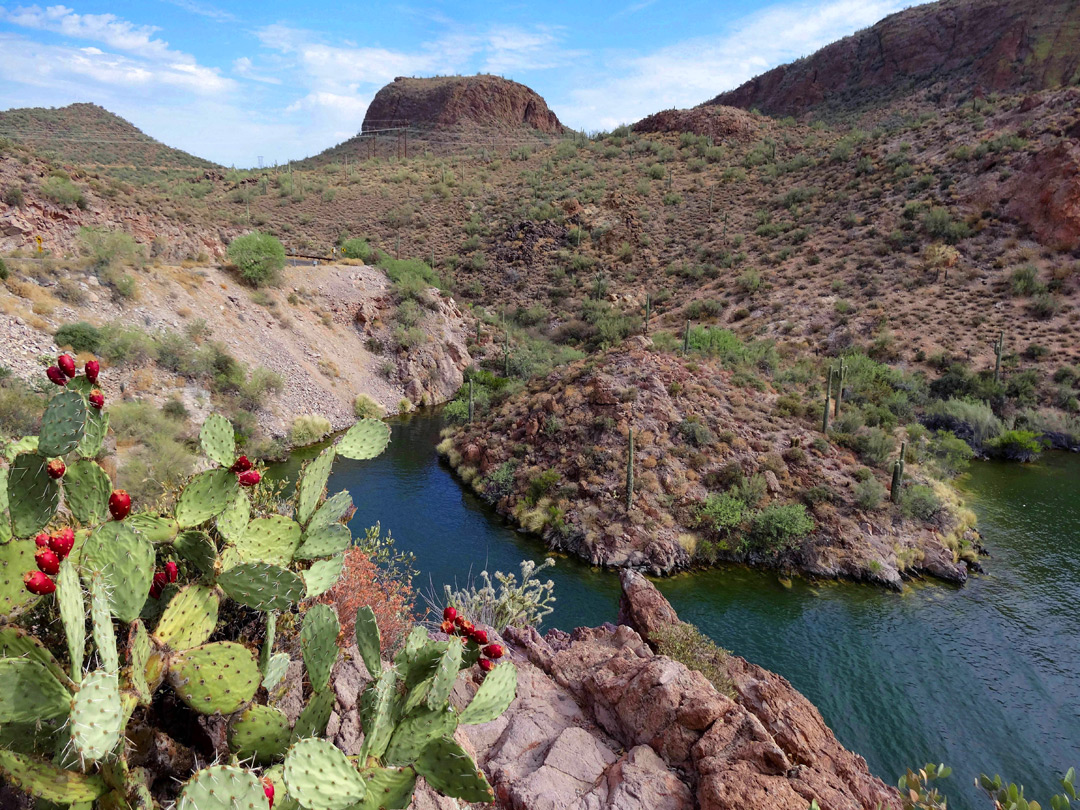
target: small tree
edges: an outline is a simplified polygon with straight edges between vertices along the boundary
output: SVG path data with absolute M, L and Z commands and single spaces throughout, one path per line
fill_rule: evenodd
M 280 241 L 272 235 L 259 232 L 254 232 L 237 238 L 228 246 L 228 255 L 230 262 L 238 268 L 243 278 L 255 287 L 278 283 L 281 271 L 285 264 L 285 250 Z

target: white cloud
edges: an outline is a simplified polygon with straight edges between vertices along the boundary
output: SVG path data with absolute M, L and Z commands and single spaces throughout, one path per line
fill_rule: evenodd
M 11 11 L 0 8 L 0 20 L 17 26 L 47 31 L 69 37 L 100 42 L 111 48 L 149 59 L 175 61 L 194 61 L 191 56 L 169 49 L 168 43 L 153 36 L 160 29 L 155 26 L 137 25 L 110 14 L 79 14 L 69 7 L 58 5 L 43 8 L 35 6 L 18 7 Z
M 235 60 L 233 64 L 233 72 L 240 76 L 247 79 L 264 83 L 278 85 L 282 84 L 282 80 L 276 77 L 260 72 L 256 69 L 252 60 L 247 57 L 242 57 Z

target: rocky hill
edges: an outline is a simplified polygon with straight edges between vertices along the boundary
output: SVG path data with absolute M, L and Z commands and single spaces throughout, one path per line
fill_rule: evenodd
M 203 169 L 218 168 L 217 164 L 165 145 L 148 136 L 129 122 L 97 105 L 89 103 L 77 103 L 59 108 L 22 108 L 0 111 L 0 136 L 32 146 L 39 153 L 53 155 L 63 162 L 99 167 L 149 169 Z
M 810 112 L 826 117 L 878 105 L 916 91 L 927 91 L 936 99 L 962 99 L 972 94 L 1030 92 L 1072 85 L 1080 81 L 1080 6 L 1070 0 L 1049 0 L 1035 4 L 1027 0 L 944 0 L 901 11 L 858 33 L 831 44 L 807 58 L 773 69 L 706 103 L 758 109 L 772 115 L 800 115 Z

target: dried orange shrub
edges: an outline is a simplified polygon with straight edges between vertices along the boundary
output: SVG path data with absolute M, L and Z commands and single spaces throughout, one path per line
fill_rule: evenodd
M 353 637 L 356 613 L 359 607 L 369 605 L 377 618 L 382 640 L 383 653 L 395 652 L 415 623 L 413 612 L 415 593 L 410 583 L 389 579 L 383 576 L 378 568 L 360 548 L 352 547 L 345 552 L 345 564 L 341 578 L 327 593 L 320 597 L 318 601 L 335 607 L 346 639 Z

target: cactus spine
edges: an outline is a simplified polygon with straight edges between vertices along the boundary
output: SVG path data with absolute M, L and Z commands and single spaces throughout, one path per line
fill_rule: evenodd
M 899 458 L 894 462 L 892 474 L 892 479 L 890 491 L 890 500 L 894 503 L 898 503 L 900 499 L 904 474 L 904 458 L 906 451 L 906 442 L 902 442 Z
M 632 506 L 634 491 L 634 436 L 633 427 L 629 427 L 628 442 L 628 451 L 626 481 L 626 506 L 628 512 Z
M 834 369 L 830 368 L 829 371 L 828 381 L 825 394 L 825 401 L 822 424 L 822 432 L 827 434 L 829 427 L 831 398 L 831 394 L 833 386 L 834 373 Z
M 995 356 L 994 381 L 996 383 L 1000 382 L 1000 377 L 1001 363 L 1004 345 L 1004 332 L 1000 331 L 998 341 L 994 344 Z

